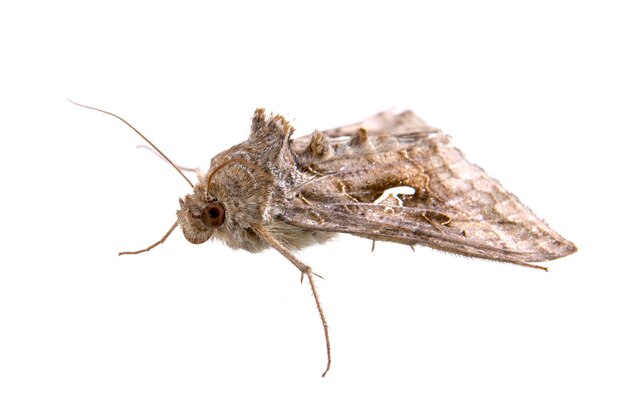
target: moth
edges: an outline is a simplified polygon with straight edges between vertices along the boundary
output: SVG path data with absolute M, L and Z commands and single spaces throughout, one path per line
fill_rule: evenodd
M 193 190 L 180 200 L 175 223 L 160 240 L 144 249 L 120 254 L 136 254 L 148 251 L 163 243 L 176 227 L 180 227 L 185 238 L 191 243 L 200 244 L 212 238 L 223 241 L 230 247 L 256 253 L 272 247 L 290 261 L 309 282 L 324 331 L 327 359 L 324 377 L 331 366 L 331 353 L 328 327 L 316 287 L 313 269 L 293 254 L 304 247 L 325 242 L 338 233 L 347 233 L 375 241 L 386 241 L 412 246 L 421 245 L 456 254 L 543 269 L 534 263 L 556 259 L 572 254 L 577 250 L 574 244 L 562 237 L 479 167 L 467 161 L 462 152 L 453 146 L 449 136 L 424 122 L 411 111 L 379 113 L 361 122 L 294 138 L 294 129 L 284 117 L 257 109 L 253 115 L 250 135 L 247 140 L 216 155 L 206 173 L 198 171 L 198 181 L 194 185 L 179 167 L 128 122 L 115 114 L 97 108 L 75 104 L 116 117 L 136 132 L 186 179 Z

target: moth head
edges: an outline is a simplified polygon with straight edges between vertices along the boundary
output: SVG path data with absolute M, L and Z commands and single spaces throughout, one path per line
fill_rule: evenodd
M 206 242 L 213 234 L 216 229 L 224 225 L 226 218 L 226 210 L 223 204 L 216 199 L 201 192 L 197 192 L 188 195 L 183 199 L 179 199 L 180 208 L 177 212 L 178 223 L 186 239 L 190 242 L 196 244 L 200 244 Z

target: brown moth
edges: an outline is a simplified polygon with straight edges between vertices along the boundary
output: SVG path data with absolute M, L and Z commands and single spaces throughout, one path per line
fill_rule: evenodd
M 323 243 L 337 233 L 347 233 L 376 241 L 388 241 L 412 246 L 418 244 L 456 254 L 545 269 L 533 263 L 564 257 L 575 252 L 577 247 L 553 230 L 479 167 L 467 161 L 461 152 L 451 145 L 450 137 L 427 124 L 410 111 L 400 113 L 382 112 L 361 122 L 292 139 L 294 128 L 280 115 L 266 115 L 264 109 L 257 109 L 252 120 L 251 132 L 247 140 L 220 153 L 212 159 L 208 173 L 200 173 L 194 186 L 176 165 L 130 124 L 117 115 L 95 108 L 78 104 L 116 117 L 134 130 L 181 174 L 194 189 L 181 200 L 176 222 L 161 240 L 140 251 L 119 253 L 135 254 L 147 251 L 164 242 L 176 227 L 180 226 L 186 239 L 195 244 L 203 243 L 211 238 L 220 239 L 232 248 L 258 252 L 272 247 L 287 258 L 308 279 L 323 326 L 326 341 L 327 363 L 323 376 L 328 372 L 331 362 L 328 328 L 313 278 L 313 270 L 294 255 L 295 251 L 314 244 Z

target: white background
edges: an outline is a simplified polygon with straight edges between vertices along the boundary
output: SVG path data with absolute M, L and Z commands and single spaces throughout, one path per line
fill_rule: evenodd
M 273 2 L 198 4 L 191 2 L 30 2 L 0 6 L 0 114 L 2 210 L 0 300 L 0 416 L 84 416 L 335 415 L 626 416 L 626 288 L 623 261 L 623 201 L 625 118 L 624 12 L 606 2 L 437 2 L 436 6 L 385 1 L 367 4 Z M 330 325 L 334 364 L 324 380 L 325 353 L 322 331 L 310 291 L 291 264 L 272 251 L 256 255 L 232 251 L 215 241 L 193 247 L 176 231 L 164 246 L 141 256 L 118 258 L 117 251 L 142 248 L 160 238 L 173 222 L 179 199 L 189 188 L 173 170 L 147 151 L 134 149 L 141 139 L 116 119 L 68 104 L 67 98 L 113 111 L 127 118 L 178 163 L 206 168 L 212 155 L 246 138 L 253 109 L 258 106 L 284 114 L 302 134 L 362 119 L 382 109 L 407 107 L 453 136 L 454 143 L 580 249 L 576 255 L 550 263 L 550 273 L 461 257 L 382 243 L 370 254 L 370 242 L 348 236 L 298 254 L 326 279 L 317 283 Z

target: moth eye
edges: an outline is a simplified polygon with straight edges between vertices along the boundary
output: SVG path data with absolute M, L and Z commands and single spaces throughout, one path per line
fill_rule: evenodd
M 224 222 L 225 216 L 225 207 L 219 202 L 215 201 L 209 203 L 202 211 L 201 219 L 205 226 L 210 227 L 217 227 L 221 226 Z

